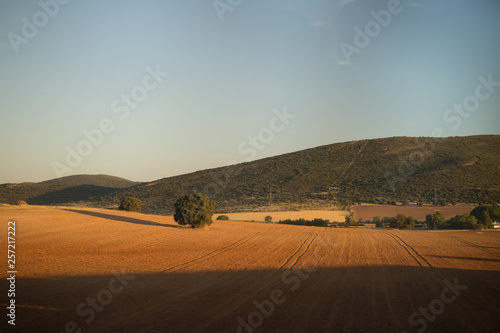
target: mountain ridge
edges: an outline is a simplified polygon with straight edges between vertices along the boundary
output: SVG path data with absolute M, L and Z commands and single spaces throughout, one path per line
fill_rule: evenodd
M 236 207 L 257 207 L 270 203 L 301 203 L 312 201 L 353 203 L 358 202 L 386 203 L 396 201 L 415 201 L 432 202 L 437 191 L 440 201 L 472 203 L 499 201 L 500 177 L 500 135 L 480 135 L 474 136 L 439 138 L 417 137 L 397 137 L 351 141 L 321 146 L 229 166 L 197 171 L 187 174 L 164 178 L 125 189 L 119 195 L 136 197 L 144 201 L 146 210 L 162 213 L 170 210 L 176 198 L 186 193 L 197 191 L 206 193 L 214 199 L 221 210 L 232 210 Z
M 100 207 L 113 207 L 126 196 L 137 197 L 143 201 L 143 211 L 158 214 L 171 214 L 174 201 L 183 194 L 194 192 L 204 192 L 217 202 L 218 211 L 248 210 L 272 204 L 294 204 L 318 206 L 347 205 L 362 202 L 374 203 L 413 202 L 433 203 L 436 199 L 440 203 L 487 203 L 500 201 L 500 135 L 480 135 L 474 136 L 440 138 L 418 137 L 396 137 L 359 140 L 330 144 L 228 166 L 197 171 L 186 174 L 167 177 L 122 188 L 112 187 L 107 184 L 83 184 L 78 185 L 58 184 L 54 179 L 32 185 L 27 185 L 15 195 L 6 188 L 6 184 L 0 185 L 0 201 L 24 200 L 31 204 L 61 204 L 84 202 Z

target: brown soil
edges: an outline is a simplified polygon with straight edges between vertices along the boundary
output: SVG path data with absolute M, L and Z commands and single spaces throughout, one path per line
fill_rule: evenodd
M 117 211 L 72 209 L 38 209 L 27 206 L 26 209 L 0 209 L 0 238 L 7 239 L 7 221 L 16 220 L 16 262 L 18 271 L 16 285 L 16 327 L 7 325 L 4 312 L 7 301 L 6 259 L 2 260 L 0 284 L 3 319 L 0 325 L 2 332 L 110 332 L 400 332 L 416 332 L 425 326 L 427 332 L 500 332 L 500 231 L 410 231 L 328 228 L 222 221 L 215 221 L 209 229 L 195 230 L 177 226 L 172 218 Z M 456 284 L 460 287 L 453 295 L 447 284 Z M 430 308 L 427 319 L 421 314 L 412 314 Z M 117 271 L 129 276 L 116 279 Z
M 472 205 L 452 205 L 443 207 L 437 206 L 405 206 L 383 205 L 375 205 L 365 204 L 363 205 L 352 206 L 352 209 L 355 213 L 356 221 L 360 218 L 364 220 L 372 220 L 375 215 L 381 217 L 385 216 L 392 217 L 398 214 L 403 214 L 408 216 L 412 216 L 419 221 L 425 221 L 425 216 L 428 214 L 432 214 L 437 211 L 441 211 L 444 217 L 448 219 L 457 215 L 468 213 L 476 206 Z
M 320 210 L 304 210 L 302 211 L 280 211 L 258 212 L 229 213 L 227 214 L 216 214 L 216 216 L 221 215 L 227 215 L 231 220 L 236 221 L 249 221 L 253 220 L 257 222 L 264 222 L 266 216 L 271 216 L 273 222 L 278 222 L 279 220 L 292 219 L 298 219 L 303 218 L 307 220 L 312 220 L 316 218 L 328 219 L 332 222 L 345 222 L 345 216 L 349 213 L 346 211 Z

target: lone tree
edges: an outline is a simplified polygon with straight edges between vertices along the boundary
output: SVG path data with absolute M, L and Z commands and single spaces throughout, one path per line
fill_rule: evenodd
M 211 200 L 206 194 L 198 193 L 183 196 L 176 201 L 174 205 L 175 208 L 174 219 L 179 225 L 189 225 L 193 228 L 201 228 L 207 225 L 212 225 L 212 217 L 215 211 L 215 202 Z
M 265 222 L 267 223 L 271 223 L 272 221 L 272 216 L 269 215 L 265 217 Z
M 120 210 L 139 212 L 141 211 L 142 204 L 141 200 L 138 199 L 133 197 L 128 197 L 124 199 L 123 199 L 119 207 Z

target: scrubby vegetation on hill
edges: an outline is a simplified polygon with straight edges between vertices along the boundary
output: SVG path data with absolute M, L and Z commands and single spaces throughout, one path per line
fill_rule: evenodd
M 91 185 L 100 187 L 115 188 L 127 188 L 141 183 L 132 181 L 123 178 L 107 175 L 75 175 L 58 178 L 45 181 L 38 183 L 44 185 L 50 184 L 54 184 L 87 185 Z
M 470 203 L 491 203 L 500 201 L 500 135 L 441 138 L 416 138 L 402 137 L 348 142 L 329 145 L 227 167 L 212 169 L 164 179 L 132 187 L 119 194 L 139 197 L 145 204 L 144 209 L 154 213 L 172 213 L 169 207 L 180 195 L 197 191 L 206 193 L 217 202 L 218 211 L 227 212 L 262 206 L 270 203 L 304 203 L 313 202 L 319 206 L 340 202 L 348 205 L 360 202 L 377 203 L 416 202 L 433 203 L 437 197 L 437 204 Z M 106 200 L 112 200 L 113 196 L 108 196 Z
M 97 205 L 106 203 L 99 198 L 112 194 L 118 194 L 123 189 L 140 183 L 131 181 L 117 177 L 105 175 L 74 175 L 50 180 L 38 183 L 4 184 L 0 184 L 0 202 L 11 204 L 15 204 L 18 200 L 24 200 L 30 204 L 41 205 L 78 203 L 93 203 Z M 120 202 L 118 195 L 113 201 Z
M 271 203 L 275 205 L 302 205 L 310 209 L 340 205 L 348 207 L 359 202 L 386 204 L 417 202 L 421 205 L 431 203 L 442 205 L 458 203 L 488 204 L 500 202 L 500 135 L 494 135 L 441 138 L 422 138 L 400 137 L 355 141 L 328 145 L 232 166 L 200 171 L 184 175 L 166 178 L 121 189 L 112 181 L 114 177 L 105 176 L 106 181 L 92 184 L 56 184 L 53 180 L 39 184 L 0 184 L 0 202 L 12 204 L 22 199 L 31 204 L 61 204 L 81 201 L 104 207 L 117 205 L 123 197 L 135 197 L 143 201 L 143 212 L 157 214 L 173 214 L 173 204 L 179 197 L 188 193 L 204 192 L 216 202 L 219 213 L 253 210 Z M 79 176 L 75 178 L 65 177 L 62 182 L 81 180 L 101 176 Z M 119 186 L 127 186 L 125 181 Z

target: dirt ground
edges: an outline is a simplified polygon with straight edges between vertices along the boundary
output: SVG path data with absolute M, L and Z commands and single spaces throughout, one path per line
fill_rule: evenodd
M 360 218 L 364 220 L 372 220 L 375 215 L 381 217 L 385 216 L 392 217 L 401 214 L 412 216 L 419 221 L 425 221 L 425 216 L 428 214 L 432 214 L 439 210 L 441 211 L 444 217 L 448 219 L 457 215 L 468 213 L 476 206 L 472 205 L 451 205 L 443 207 L 426 205 L 421 207 L 417 206 L 404 206 L 382 205 L 363 204 L 361 205 L 352 206 L 352 209 L 355 213 L 356 221 Z
M 298 219 L 303 218 L 307 220 L 312 220 L 316 218 L 328 219 L 331 221 L 341 222 L 345 221 L 345 216 L 349 213 L 346 211 L 318 210 L 306 210 L 302 211 L 283 211 L 261 212 L 247 212 L 239 213 L 217 214 L 214 216 L 217 217 L 219 215 L 227 215 L 231 220 L 236 221 L 249 221 L 253 220 L 257 222 L 264 222 L 266 216 L 272 216 L 272 221 L 277 222 L 280 220 L 291 219 Z
M 0 239 L 6 255 L 7 222 L 16 220 L 16 326 L 7 325 L 5 315 L 9 285 L 6 279 L 7 259 L 1 260 L 0 287 L 1 318 L 0 331 L 5 332 L 242 332 L 500 332 L 500 231 L 412 231 L 329 228 L 224 221 L 215 221 L 209 229 L 195 230 L 178 226 L 171 217 L 155 216 L 126 212 L 84 209 L 0 209 Z

